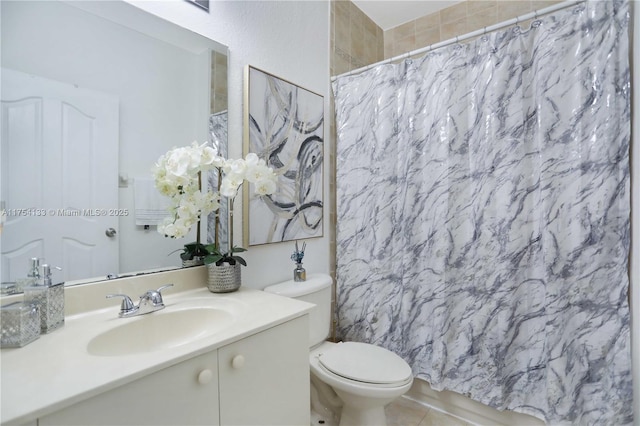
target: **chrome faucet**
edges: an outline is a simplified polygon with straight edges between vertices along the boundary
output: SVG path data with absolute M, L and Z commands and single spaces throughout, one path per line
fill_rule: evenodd
M 163 309 L 165 306 L 162 298 L 161 291 L 169 287 L 173 287 L 173 284 L 169 284 L 162 286 L 156 290 L 149 290 L 142 295 L 137 306 L 133 303 L 130 297 L 124 294 L 109 294 L 105 298 L 121 297 L 123 298 L 119 315 L 122 318 L 141 315 L 153 312 Z

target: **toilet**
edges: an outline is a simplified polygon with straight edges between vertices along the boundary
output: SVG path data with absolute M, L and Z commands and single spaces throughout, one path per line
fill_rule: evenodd
M 385 406 L 408 391 L 412 385 L 413 377 L 410 366 L 400 357 L 387 349 L 367 343 L 351 342 L 332 343 L 324 340 L 329 336 L 331 320 L 331 294 L 332 278 L 326 274 L 309 274 L 307 280 L 302 282 L 289 281 L 266 287 L 264 291 L 312 303 L 317 306 L 309 313 L 310 333 L 310 344 L 311 402 L 312 410 L 322 416 L 332 417 L 341 426 L 386 425 Z

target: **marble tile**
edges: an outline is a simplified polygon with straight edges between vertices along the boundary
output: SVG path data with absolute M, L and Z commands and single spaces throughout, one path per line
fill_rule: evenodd
M 418 32 L 416 32 L 415 40 L 415 44 L 416 48 L 419 48 L 434 44 L 440 41 L 440 32 L 438 27 Z
M 364 27 L 360 24 L 354 24 L 353 21 L 350 28 L 351 34 L 351 43 L 350 50 L 351 56 L 362 62 L 365 60 L 365 32 Z
M 395 42 L 393 46 L 393 56 L 397 56 L 411 51 L 415 49 L 416 43 L 416 39 L 415 35 L 411 35 Z
M 531 3 L 531 10 L 540 10 L 548 7 L 561 2 L 563 0 L 532 0 Z
M 471 424 L 452 416 L 432 409 L 409 399 L 401 397 L 385 407 L 385 412 L 388 426 L 471 426 Z M 338 426 L 332 420 L 324 417 L 312 411 L 310 426 Z
M 385 48 L 384 39 L 384 34 L 383 30 L 379 27 L 378 27 L 376 32 L 377 46 L 377 61 L 380 61 L 384 59 Z
M 351 11 L 350 4 L 351 2 L 347 0 L 336 0 L 332 2 L 334 6 L 335 10 L 336 16 L 343 16 L 349 18 L 350 14 L 350 9 Z
M 385 407 L 388 426 L 470 426 L 470 423 L 447 414 L 436 410 L 407 398 L 402 397 Z
M 364 26 L 364 21 L 366 17 L 366 16 L 353 2 L 349 1 L 348 4 L 349 4 L 349 8 L 350 18 L 353 24 Z
M 345 59 L 343 56 L 337 55 L 333 55 L 333 75 L 339 75 L 347 72 L 351 70 L 351 64 L 349 59 Z
M 440 18 L 440 13 L 431 13 L 433 14 L 426 15 L 415 20 L 415 28 L 416 32 L 423 31 L 429 29 L 437 28 L 441 25 Z
M 415 33 L 415 21 L 411 21 L 401 25 L 390 30 L 389 30 L 392 36 L 394 41 L 398 41 L 407 37 L 413 36 Z
M 364 29 L 370 32 L 375 35 L 378 27 L 373 20 L 371 20 L 366 14 L 363 18 Z
M 471 426 L 471 424 L 463 420 L 457 418 L 435 410 L 430 409 L 418 426 Z
M 387 31 L 384 32 L 383 41 L 383 58 L 389 58 L 393 56 L 393 50 L 394 42 L 392 34 L 391 34 Z
M 530 1 L 497 1 L 498 11 L 498 17 L 499 21 L 511 19 L 528 13 L 532 10 Z
M 397 400 L 385 407 L 385 411 L 387 418 L 388 426 L 418 426 L 427 414 L 429 408 L 406 398 L 398 398 Z
M 497 6 L 491 6 L 480 11 L 468 17 L 467 30 L 470 32 L 478 29 L 485 28 L 489 26 L 493 25 L 498 21 L 497 16 Z
M 465 17 L 458 20 L 446 23 L 441 25 L 440 30 L 440 36 L 442 40 L 447 40 L 463 34 L 467 33 L 467 23 L 468 19 L 465 15 Z
M 334 35 L 335 37 L 335 48 L 339 48 L 345 51 L 350 52 L 351 46 L 351 36 L 350 21 L 348 15 L 337 13 L 334 19 L 335 21 Z M 335 10 L 339 10 L 338 8 Z
M 478 13 L 484 10 L 489 8 L 496 7 L 496 0 L 467 0 L 467 14 L 472 15 Z
M 452 22 L 457 21 L 467 16 L 467 2 L 465 1 L 457 4 L 453 6 L 447 8 L 440 11 L 440 19 L 442 24 L 448 23 Z

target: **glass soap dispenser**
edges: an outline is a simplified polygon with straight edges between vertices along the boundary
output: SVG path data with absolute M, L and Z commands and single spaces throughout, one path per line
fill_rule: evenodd
M 40 312 L 40 321 L 42 333 L 48 333 L 64 325 L 64 309 L 65 305 L 64 290 L 64 282 L 53 284 L 51 276 L 51 267 L 46 264 L 42 264 L 42 276 L 40 281 L 36 284 L 25 288 L 24 293 L 24 299 L 26 303 L 38 304 Z
M 27 287 L 37 285 L 40 279 L 40 258 L 34 257 L 29 260 L 29 271 L 27 274 L 26 278 L 23 278 L 16 281 L 16 292 L 22 292 Z

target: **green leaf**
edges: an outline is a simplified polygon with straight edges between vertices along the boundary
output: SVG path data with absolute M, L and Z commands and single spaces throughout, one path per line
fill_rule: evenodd
M 233 256 L 231 257 L 242 265 L 245 266 L 247 266 L 247 264 L 246 262 L 242 257 L 238 256 Z
M 210 264 L 219 262 L 223 257 L 222 255 L 218 254 L 210 254 L 204 258 L 204 263 L 206 264 Z
M 219 250 L 213 242 L 212 244 L 205 245 L 205 248 L 208 252 L 210 254 L 217 254 L 221 255 L 221 252 L 220 254 Z

